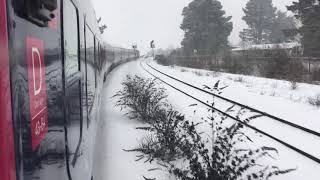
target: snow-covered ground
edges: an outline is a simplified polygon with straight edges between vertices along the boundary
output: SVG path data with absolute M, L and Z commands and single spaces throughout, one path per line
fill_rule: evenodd
M 154 164 L 147 164 L 142 161 L 135 162 L 137 153 L 132 153 L 124 152 L 123 149 L 128 149 L 136 147 L 145 133 L 135 129 L 140 123 L 126 118 L 118 108 L 113 106 L 116 99 L 110 99 L 116 92 L 122 88 L 120 84 L 127 74 L 151 77 L 140 66 L 140 61 L 134 61 L 120 66 L 113 71 L 108 78 L 104 88 L 101 112 L 101 118 L 97 136 L 96 146 L 94 174 L 95 179 L 100 180 L 143 180 L 143 176 L 150 178 L 156 178 L 157 180 L 172 179 L 165 171 L 147 171 L 150 169 L 160 167 Z M 254 77 L 235 75 L 223 73 L 213 76 L 213 72 L 176 67 L 174 68 L 161 66 L 151 62 L 152 65 L 167 73 L 200 87 L 205 84 L 212 85 L 219 79 L 222 84 L 230 86 L 223 91 L 223 95 L 229 98 L 265 111 L 275 115 L 313 129 L 317 131 L 320 129 L 320 110 L 312 106 L 307 103 L 307 98 L 320 92 L 320 87 L 306 84 L 300 84 L 297 90 L 290 90 L 290 86 L 288 82 Z M 298 168 L 294 172 L 281 176 L 272 179 L 287 179 L 291 180 L 298 179 L 319 179 L 320 165 L 283 146 L 266 137 L 259 135 L 247 128 L 245 132 L 255 142 L 254 146 L 271 146 L 277 148 L 279 151 L 278 159 L 274 160 L 274 164 L 282 168 Z M 258 119 L 253 125 L 266 128 L 264 130 L 275 133 L 285 140 L 287 138 L 291 139 L 302 137 L 298 142 L 302 142 L 301 147 L 309 149 L 314 155 L 319 155 L 320 143 L 320 139 L 309 137 L 304 137 L 302 132 L 290 130 L 286 131 L 289 128 L 276 122 Z M 196 103 L 193 99 L 189 98 L 173 89 L 164 85 L 169 95 L 169 102 L 173 104 L 176 109 L 185 114 L 187 118 L 196 122 L 201 120 L 201 117 L 205 116 L 205 107 L 189 107 L 190 104 Z M 182 85 L 175 84 L 184 90 L 206 99 L 208 96 L 194 93 L 198 93 Z M 194 108 L 198 108 L 196 113 L 194 113 Z M 210 129 L 203 129 L 202 130 L 207 131 Z
M 136 162 L 138 153 L 122 151 L 136 148 L 139 143 L 139 139 L 146 135 L 143 131 L 136 130 L 136 127 L 142 126 L 142 124 L 136 121 L 128 119 L 114 104 L 116 100 L 111 98 L 117 91 L 121 90 L 121 82 L 125 79 L 126 75 L 133 75 L 135 74 L 140 75 L 141 70 L 137 62 L 130 62 L 120 66 L 110 73 L 104 86 L 102 98 L 101 111 L 100 117 L 101 117 L 98 128 L 97 133 L 94 169 L 94 180 L 144 180 L 143 175 L 147 178 L 155 178 L 158 180 L 170 180 L 169 175 L 164 171 L 159 170 L 157 171 L 149 171 L 150 169 L 157 168 L 162 168 L 157 165 L 146 164 L 142 161 Z

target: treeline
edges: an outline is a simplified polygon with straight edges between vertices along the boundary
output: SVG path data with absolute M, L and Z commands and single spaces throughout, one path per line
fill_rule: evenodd
M 183 9 L 183 21 L 180 28 L 185 32 L 183 41 L 181 42 L 182 48 L 173 50 L 170 55 L 158 57 L 158 61 L 163 64 L 170 65 L 174 64 L 189 67 L 216 70 L 220 70 L 234 73 L 251 74 L 275 78 L 287 79 L 292 78 L 304 80 L 320 80 L 320 69 L 315 68 L 310 72 L 303 64 L 303 62 L 294 61 L 285 50 L 279 49 L 274 50 L 275 52 L 262 60 L 243 54 L 233 54 L 228 39 L 233 29 L 233 25 L 231 21 L 231 17 L 226 15 L 221 3 L 217 0 L 194 0 L 188 6 Z M 279 10 L 273 5 L 272 0 L 249 0 L 244 9 L 244 14 L 243 19 L 246 23 L 248 27 L 244 29 L 240 32 L 241 46 L 257 44 L 296 42 L 300 42 L 302 51 L 301 56 L 314 57 L 320 57 L 320 6 L 318 0 L 300 0 L 287 5 L 287 10 L 293 12 L 295 16 L 288 16 L 287 13 Z M 295 70 L 295 75 L 290 74 Z M 296 76 L 296 72 L 301 73 Z M 306 72 L 312 73 L 308 75 Z
M 167 66 L 172 66 L 174 65 L 199 69 L 204 69 L 213 71 L 226 72 L 231 73 L 257 76 L 278 79 L 282 79 L 294 82 L 305 82 L 312 83 L 320 81 L 320 62 L 315 61 L 307 59 L 303 61 L 298 58 L 289 57 L 286 51 L 279 49 L 273 50 L 273 52 L 270 56 L 266 57 L 251 57 L 245 54 L 231 54 L 226 52 L 218 57 L 214 57 L 209 55 L 195 55 L 191 56 L 185 55 L 181 49 L 179 50 L 175 50 L 170 53 L 170 55 L 159 55 L 155 58 L 158 63 Z

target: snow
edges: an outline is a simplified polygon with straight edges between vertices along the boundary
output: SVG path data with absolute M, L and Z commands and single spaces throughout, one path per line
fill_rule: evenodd
M 137 62 L 129 62 L 117 68 L 108 76 L 107 81 L 103 90 L 101 109 L 101 113 L 100 115 L 101 119 L 99 123 L 97 133 L 95 159 L 94 168 L 94 179 L 99 180 L 142 180 L 144 175 L 147 178 L 155 178 L 158 180 L 170 180 L 169 175 L 164 171 L 148 171 L 149 169 L 156 168 L 162 168 L 156 165 L 151 165 L 142 161 L 136 162 L 137 157 L 135 156 L 140 154 L 139 153 L 122 151 L 124 149 L 128 150 L 136 148 L 141 138 L 147 134 L 142 131 L 136 130 L 136 128 L 144 125 L 136 121 L 128 119 L 114 104 L 116 100 L 111 98 L 117 91 L 121 90 L 121 82 L 123 81 L 127 74 L 139 74 L 139 67 Z
M 116 100 L 109 98 L 121 89 L 121 83 L 127 74 L 142 76 L 148 78 L 152 77 L 140 67 L 140 62 L 145 63 L 145 60 L 140 60 L 127 63 L 116 68 L 108 77 L 102 94 L 101 119 L 98 126 L 94 167 L 94 179 L 100 180 L 104 179 L 121 180 L 141 180 L 144 176 L 148 178 L 155 178 L 158 180 L 173 179 L 168 173 L 163 170 L 153 171 L 147 171 L 153 168 L 162 168 L 155 164 L 142 163 L 143 161 L 135 161 L 140 153 L 122 151 L 125 149 L 131 149 L 137 147 L 139 140 L 147 133 L 134 129 L 142 125 L 141 123 L 133 120 L 129 120 L 114 104 Z M 308 104 L 308 97 L 313 96 L 320 92 L 320 87 L 315 85 L 305 84 L 298 84 L 298 90 L 290 90 L 290 84 L 285 81 L 223 73 L 213 76 L 211 72 L 203 70 L 196 70 L 188 68 L 174 67 L 165 67 L 152 62 L 151 65 L 162 71 L 200 87 L 205 84 L 211 86 L 219 79 L 223 85 L 228 85 L 229 87 L 223 91 L 223 95 L 244 104 L 247 104 L 256 108 L 317 131 L 320 130 L 319 109 Z M 276 148 L 280 151 L 277 157 L 272 163 L 284 169 L 289 168 L 297 168 L 297 170 L 288 174 L 272 178 L 273 179 L 288 179 L 292 180 L 299 179 L 318 179 L 320 168 L 319 164 L 291 150 L 269 138 L 260 135 L 249 129 L 245 129 L 245 133 L 256 143 L 249 145 L 254 147 L 265 146 L 271 146 Z M 304 133 L 266 118 L 261 118 L 252 122 L 253 125 L 302 149 L 320 158 L 319 147 L 320 149 L 320 138 L 315 138 Z M 189 119 L 195 122 L 200 122 L 202 117 L 206 117 L 206 108 L 203 106 L 189 107 L 190 104 L 198 103 L 192 99 L 167 86 L 163 85 L 167 89 L 169 102 Z M 206 100 L 211 97 L 206 95 L 157 74 L 150 68 L 146 68 L 150 71 L 176 86 L 201 99 Z M 231 104 L 221 104 L 217 101 L 219 108 L 226 109 Z M 204 131 L 210 134 L 210 129 L 205 127 L 201 127 L 200 131 Z M 195 75 L 195 72 L 199 72 L 202 76 Z M 244 82 L 238 82 L 242 76 Z
M 249 45 L 245 47 L 239 47 L 232 50 L 233 51 L 237 51 L 254 50 L 260 50 L 277 49 L 292 49 L 296 47 L 302 47 L 300 46 L 302 45 L 297 42 L 290 42 L 292 43 L 287 43 L 271 44 L 259 44 Z
M 316 131 L 320 131 L 320 120 L 318 116 L 320 115 L 320 109 L 309 104 L 308 99 L 315 96 L 320 93 L 320 86 L 316 85 L 302 83 L 298 83 L 298 87 L 296 90 L 292 90 L 290 86 L 290 82 L 284 81 L 250 76 L 238 75 L 226 73 L 215 73 L 204 70 L 197 70 L 189 68 L 176 67 L 174 68 L 162 66 L 152 62 L 151 65 L 164 72 L 201 88 L 204 85 L 212 85 L 219 80 L 225 85 L 229 86 L 223 92 L 223 96 L 236 101 L 242 103 L 271 114 Z M 202 76 L 195 75 L 195 73 L 201 74 Z

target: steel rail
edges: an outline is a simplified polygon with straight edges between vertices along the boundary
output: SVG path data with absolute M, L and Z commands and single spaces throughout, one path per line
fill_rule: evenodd
M 320 164 L 320 159 L 300 149 L 281 140 L 276 137 L 269 134 L 257 128 L 246 123 L 245 123 L 237 118 L 230 115 L 225 112 L 218 109 L 211 105 L 206 103 L 199 99 L 179 89 L 163 80 L 157 76 L 153 74 L 144 67 L 143 66 L 140 61 L 140 65 L 143 69 L 145 71 L 149 74 L 155 78 L 159 80 L 163 83 L 174 89 L 187 96 L 216 111 L 237 122 L 255 131 L 272 139 L 281 144 L 303 156 L 308 158 L 311 160 L 315 161 L 315 162 Z
M 238 102 L 232 100 L 221 96 L 205 90 L 200 88 L 181 80 L 162 72 L 148 64 L 149 63 L 146 63 L 149 67 L 158 72 L 170 78 L 186 85 L 193 88 L 208 94 L 214 96 L 218 98 L 237 105 L 244 108 L 260 114 L 264 116 L 268 117 L 272 119 L 280 122 L 287 125 L 308 133 L 314 135 L 318 137 L 320 137 L 320 132 L 315 131 L 305 127 L 299 125 L 288 121 L 270 114 L 254 108 L 247 105 L 242 104 Z

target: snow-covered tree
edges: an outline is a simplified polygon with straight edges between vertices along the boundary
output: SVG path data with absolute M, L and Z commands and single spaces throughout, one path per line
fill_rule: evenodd
M 273 5 L 271 0 L 250 0 L 246 5 L 246 6 L 243 10 L 245 14 L 243 18 L 243 20 L 247 23 L 248 27 L 248 28 L 243 30 L 240 34 L 240 38 L 244 41 L 247 42 L 251 42 L 255 44 L 262 44 L 268 42 L 269 39 L 272 32 L 273 25 L 275 17 L 276 9 Z
M 193 0 L 188 6 L 183 9 L 183 14 L 182 14 L 184 18 L 182 23 L 181 28 L 185 33 L 183 41 L 181 43 L 185 52 L 190 53 L 196 52 L 199 54 L 209 54 L 214 55 L 218 53 L 222 50 L 228 47 L 228 37 L 231 33 L 233 27 L 230 16 L 226 16 L 221 3 L 217 0 Z
M 299 0 L 299 2 L 295 2 L 290 6 L 288 6 L 288 10 L 289 10 L 295 13 L 297 19 L 301 20 L 302 25 L 298 32 L 302 35 L 302 44 L 304 48 L 304 51 L 305 55 L 311 56 L 315 56 L 319 57 L 320 55 L 320 5 L 319 0 Z

